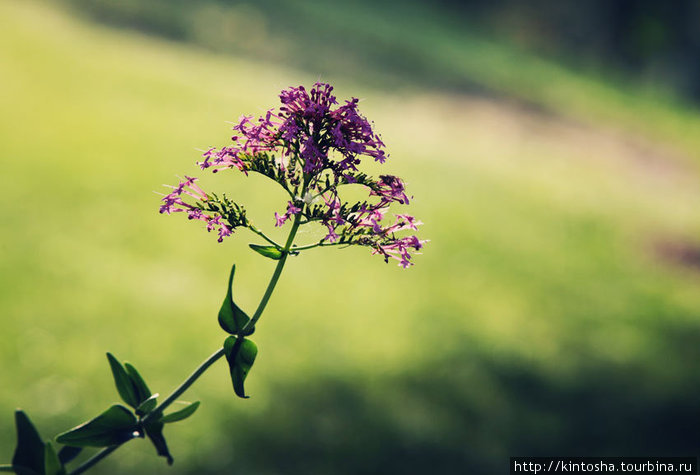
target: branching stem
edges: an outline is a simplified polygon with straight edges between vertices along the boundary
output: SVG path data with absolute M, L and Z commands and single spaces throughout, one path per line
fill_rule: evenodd
M 240 333 L 244 334 L 247 329 L 253 327 L 261 316 L 271 296 L 278 281 L 290 250 L 294 250 L 293 242 L 301 222 L 301 213 L 297 213 L 295 217 L 292 227 L 282 251 L 282 256 L 278 262 L 265 292 L 252 318 L 243 328 Z M 203 374 L 218 360 L 224 355 L 224 349 L 220 348 L 206 360 L 179 386 L 157 407 L 140 421 L 142 426 L 155 417 L 157 417 L 180 396 Z M 104 448 L 85 462 L 69 473 L 69 475 L 77 475 L 86 471 L 124 444 L 120 444 Z M 251 230 L 279 248 L 280 246 L 255 228 L 251 226 Z
M 103 449 L 75 469 L 68 474 L 71 475 L 77 475 L 85 472 L 104 458 L 111 454 L 114 451 L 121 446 L 121 444 L 107 447 Z
M 162 414 L 163 410 L 173 403 L 181 395 L 213 364 L 224 355 L 224 349 L 220 348 L 206 360 L 169 396 L 155 409 L 144 417 L 141 421 L 143 425 L 158 414 Z

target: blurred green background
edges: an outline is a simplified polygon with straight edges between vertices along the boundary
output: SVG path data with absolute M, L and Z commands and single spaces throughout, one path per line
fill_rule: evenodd
M 0 158 L 2 165 L 0 244 L 0 310 L 3 338 L 0 348 L 0 461 L 9 462 L 14 445 L 13 408 L 23 407 L 46 438 L 87 419 L 117 400 L 104 351 L 136 364 L 155 392 L 168 393 L 224 340 L 215 320 L 231 263 L 237 263 L 235 292 L 241 307 L 254 308 L 275 265 L 247 249 L 254 236 L 244 231 L 222 244 L 185 219 L 157 214 L 160 185 L 177 181 L 175 175 L 197 174 L 198 149 L 227 144 L 231 120 L 275 106 L 281 88 L 322 80 L 334 84 L 339 98 L 360 97 L 362 111 L 375 122 L 392 156 L 381 170 L 404 177 L 414 198 L 410 210 L 425 223 L 419 235 L 432 241 L 407 272 L 361 249 L 318 250 L 291 260 L 254 337 L 261 351 L 248 383 L 249 400 L 235 399 L 224 363 L 218 363 L 185 396 L 204 403 L 192 420 L 165 428 L 176 463 L 170 469 L 147 442 L 129 443 L 93 473 L 276 474 L 504 473 L 513 455 L 698 455 L 700 444 L 700 149 L 698 2 L 611 1 L 577 2 L 347 2 L 106 1 L 69 0 L 50 2 L 1 0 L 0 5 Z M 227 172 L 205 182 L 246 204 L 255 222 L 272 229 L 271 210 L 281 210 L 285 196 L 266 179 Z

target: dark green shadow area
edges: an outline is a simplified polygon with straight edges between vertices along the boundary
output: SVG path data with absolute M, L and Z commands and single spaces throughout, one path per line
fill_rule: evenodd
M 320 378 L 274 389 L 274 403 L 260 415 L 224 417 L 218 431 L 224 441 L 211 453 L 198 459 L 208 461 L 190 466 L 186 474 L 242 473 L 312 474 L 505 473 L 509 456 L 546 456 L 695 455 L 700 444 L 700 406 L 697 395 L 700 384 L 699 372 L 689 369 L 700 357 L 700 328 L 659 328 L 659 338 L 667 344 L 668 360 L 685 360 L 689 368 L 684 379 L 666 385 L 643 364 L 617 365 L 591 358 L 580 370 L 556 377 L 522 362 L 498 359 L 485 352 L 464 350 L 402 373 L 366 381 L 341 378 Z

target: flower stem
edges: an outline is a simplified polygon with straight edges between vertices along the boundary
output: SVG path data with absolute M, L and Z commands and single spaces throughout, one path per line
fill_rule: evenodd
M 282 256 L 278 262 L 267 288 L 252 318 L 241 330 L 241 335 L 249 328 L 254 326 L 262 314 L 273 292 L 281 273 L 292 246 L 301 221 L 301 213 L 297 213 L 295 217 L 292 227 L 282 252 Z M 179 386 L 159 405 L 151 412 L 145 415 L 140 422 L 142 426 L 155 417 L 160 417 L 165 409 L 169 406 L 180 396 L 212 365 L 224 355 L 224 349 L 220 348 L 206 360 Z M 69 475 L 77 475 L 84 472 L 106 457 L 123 444 L 119 444 L 104 448 L 95 455 L 69 473 Z M 254 229 L 255 232 L 276 245 L 259 231 Z
M 162 414 L 162 411 L 170 405 L 194 383 L 209 367 L 224 355 L 224 351 L 222 347 L 214 353 L 206 360 L 167 398 L 155 409 L 149 413 L 140 421 L 142 426 L 147 422 L 158 414 Z M 69 473 L 69 475 L 77 475 L 86 471 L 103 459 L 109 455 L 123 444 L 119 444 L 104 448 L 85 462 Z
M 69 471 L 69 475 L 77 475 L 82 473 L 86 471 L 96 464 L 101 460 L 106 457 L 122 445 L 120 443 L 119 445 L 115 445 L 104 448 L 95 455 L 76 468 L 76 469 L 70 472 Z
M 220 348 L 206 360 L 167 398 L 155 409 L 149 413 L 142 419 L 142 423 L 144 424 L 157 415 L 162 413 L 162 411 L 170 405 L 192 385 L 209 367 L 224 355 L 224 349 Z
M 269 243 L 276 247 L 276 248 L 280 249 L 283 247 L 270 238 L 261 231 L 251 224 L 249 227 L 250 230 L 264 239 Z
M 278 262 L 267 288 L 252 318 L 241 330 L 241 334 L 244 334 L 245 330 L 254 326 L 262 314 L 272 294 L 283 269 L 298 229 L 300 225 L 301 213 L 297 213 L 295 217 L 291 230 L 284 247 L 282 250 L 282 255 Z
M 331 243 L 323 242 L 319 242 L 317 243 L 312 244 L 296 247 L 298 246 L 293 246 L 291 250 L 294 251 L 308 250 L 311 249 L 318 247 L 326 247 L 342 245 L 349 245 L 349 243 L 347 242 L 339 243 L 341 242 Z

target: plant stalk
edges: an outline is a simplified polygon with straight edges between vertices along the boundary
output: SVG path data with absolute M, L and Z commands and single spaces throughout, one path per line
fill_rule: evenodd
M 82 473 L 86 471 L 103 459 L 109 455 L 114 451 L 122 445 L 120 444 L 107 447 L 103 449 L 75 469 L 68 474 L 71 475 L 77 475 Z
M 242 328 L 240 333 L 244 334 L 247 329 L 254 326 L 261 316 L 272 294 L 281 274 L 288 256 L 298 229 L 300 225 L 301 213 L 297 213 L 295 217 L 291 230 L 284 247 L 282 250 L 282 255 L 278 262 L 265 292 L 251 320 Z
M 149 413 L 141 420 L 143 425 L 158 414 L 162 414 L 163 410 L 169 406 L 193 384 L 209 367 L 224 355 L 224 349 L 220 348 L 199 366 L 194 372 L 159 405 L 151 412 Z
M 240 333 L 243 334 L 245 330 L 254 326 L 262 314 L 274 290 L 293 244 L 294 239 L 300 225 L 301 213 L 298 213 L 295 217 L 292 227 L 282 252 L 282 256 L 278 262 L 265 292 L 252 318 L 243 328 Z M 220 348 L 206 360 L 179 386 L 159 405 L 151 412 L 147 414 L 140 421 L 142 426 L 153 418 L 158 416 L 190 387 L 211 366 L 224 355 L 224 349 Z M 123 444 L 119 444 L 104 448 L 85 462 L 69 473 L 69 475 L 77 475 L 86 471 L 113 452 Z

